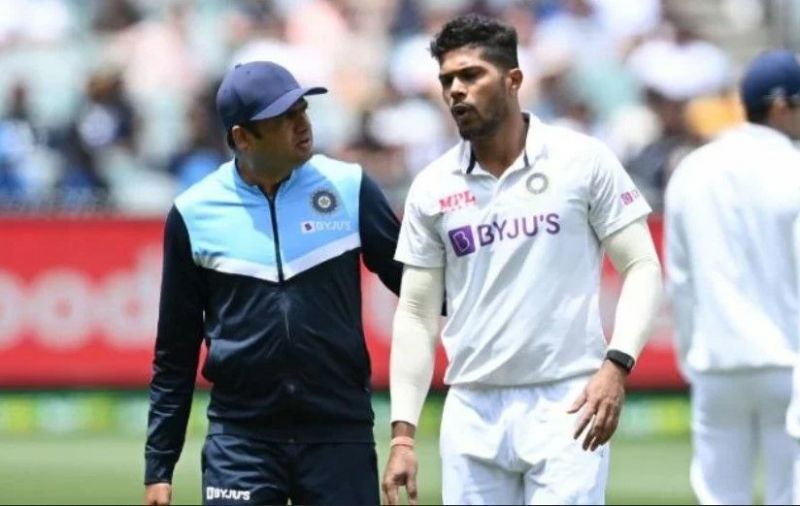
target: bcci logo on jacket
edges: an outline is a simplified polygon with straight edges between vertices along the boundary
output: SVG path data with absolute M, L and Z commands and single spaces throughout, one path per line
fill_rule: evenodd
M 331 191 L 323 188 L 322 190 L 318 190 L 313 193 L 311 199 L 311 204 L 315 211 L 322 214 L 329 214 L 334 212 L 338 206 L 338 201 L 336 195 Z

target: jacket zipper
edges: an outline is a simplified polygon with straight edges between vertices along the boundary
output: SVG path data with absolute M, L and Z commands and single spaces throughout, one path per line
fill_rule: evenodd
M 280 248 L 280 240 L 277 219 L 277 213 L 275 201 L 277 197 L 280 186 L 279 184 L 275 192 L 275 197 L 270 197 L 267 193 L 262 191 L 268 202 L 273 233 L 279 281 L 279 285 L 283 285 L 285 281 L 282 265 L 282 260 Z M 287 340 L 292 343 L 292 338 L 289 323 L 289 317 L 288 310 L 284 296 L 282 294 L 280 301 L 280 306 L 284 319 L 284 324 Z
M 270 215 L 273 232 L 278 273 L 279 281 L 281 283 L 285 282 L 282 264 L 282 259 L 280 249 L 280 242 L 276 212 L 276 207 L 274 199 L 264 192 L 264 194 L 268 202 L 270 210 Z M 278 186 L 275 193 L 275 199 L 277 196 Z
M 262 191 L 268 202 L 273 233 L 277 267 L 278 271 L 280 300 L 279 305 L 283 315 L 286 338 L 290 348 L 290 353 L 293 358 L 296 354 L 289 324 L 289 313 L 286 300 L 286 295 L 283 289 L 285 281 L 280 248 L 280 240 L 278 228 L 276 200 L 280 189 L 280 182 L 276 187 L 274 197 L 270 197 L 266 192 Z M 289 381 L 286 385 L 287 390 L 294 400 L 297 389 L 296 381 L 291 372 L 289 376 Z M 288 439 L 288 443 L 294 443 L 297 439 L 293 436 Z M 293 412 L 291 417 L 294 418 Z

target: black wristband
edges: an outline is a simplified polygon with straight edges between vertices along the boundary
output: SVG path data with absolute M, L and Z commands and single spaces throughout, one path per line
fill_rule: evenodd
M 605 358 L 615 364 L 626 370 L 629 374 L 633 368 L 635 364 L 635 359 L 629 355 L 625 353 L 618 350 L 613 349 L 609 349 L 606 354 Z

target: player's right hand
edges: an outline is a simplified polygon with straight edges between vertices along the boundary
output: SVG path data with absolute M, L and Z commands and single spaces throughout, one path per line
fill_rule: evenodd
M 155 483 L 146 486 L 145 490 L 144 503 L 147 506 L 168 506 L 171 502 L 171 496 L 172 488 L 170 483 Z
M 399 504 L 400 496 L 400 487 L 405 486 L 407 490 L 409 505 L 417 505 L 417 481 L 416 481 L 418 462 L 413 448 L 409 446 L 398 445 L 392 447 L 391 452 L 385 470 L 382 483 L 383 497 L 384 504 L 391 505 L 395 505 Z

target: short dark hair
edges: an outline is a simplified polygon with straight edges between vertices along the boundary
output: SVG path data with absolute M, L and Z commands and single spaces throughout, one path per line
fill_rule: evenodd
M 507 70 L 518 67 L 517 47 L 518 41 L 516 30 L 512 27 L 492 18 L 475 14 L 465 14 L 457 17 L 446 23 L 439 33 L 435 35 L 430 45 L 431 54 L 441 63 L 443 55 L 448 52 L 466 46 L 475 46 L 483 49 L 482 57 L 495 65 Z
M 745 103 L 744 106 L 747 121 L 752 123 L 765 125 L 767 123 L 770 110 L 773 103 L 776 97 L 765 97 L 761 103 Z M 790 96 L 785 98 L 789 108 L 795 108 L 800 107 L 800 94 Z
M 759 124 L 766 124 L 769 111 L 770 107 L 770 103 L 765 101 L 764 106 L 752 107 L 745 107 L 745 110 L 747 121 L 752 123 Z

